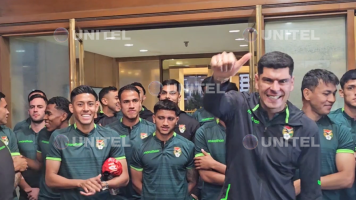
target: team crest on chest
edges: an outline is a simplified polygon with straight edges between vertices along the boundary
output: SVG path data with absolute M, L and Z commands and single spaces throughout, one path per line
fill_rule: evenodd
M 1 139 L 4 144 L 7 145 L 9 144 L 9 140 L 8 140 L 7 136 L 1 136 Z
M 174 154 L 176 157 L 180 157 L 180 156 L 182 152 L 181 153 L 181 148 L 179 147 L 174 147 Z
M 333 135 L 332 130 L 324 129 L 323 134 L 327 140 L 331 140 L 333 137 Z
M 287 140 L 291 138 L 292 137 L 293 137 L 294 132 L 293 127 L 288 126 L 284 126 L 282 133 L 283 133 L 283 138 Z
M 147 137 L 147 133 L 141 133 L 140 135 L 141 139 L 143 139 Z
M 101 150 L 102 149 L 105 147 L 105 143 L 103 139 L 99 140 L 98 138 L 96 141 L 96 147 Z
M 180 124 L 179 127 L 179 131 L 182 133 L 184 133 L 186 129 L 185 124 Z

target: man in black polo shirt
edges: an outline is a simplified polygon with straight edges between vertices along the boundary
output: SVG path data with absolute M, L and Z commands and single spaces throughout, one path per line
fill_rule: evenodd
M 95 123 L 96 123 L 102 126 L 104 126 L 118 120 L 116 116 L 120 109 L 119 103 L 118 92 L 117 88 L 112 86 L 108 86 L 110 87 L 104 87 L 99 93 L 99 100 L 102 106 L 102 110 L 95 119 Z
M 192 117 L 185 113 L 184 111 L 180 110 L 178 123 L 177 124 L 174 131 L 178 134 L 179 134 L 191 141 L 193 141 L 197 130 L 200 126 L 199 122 L 197 121 Z M 181 89 L 181 87 L 180 83 L 176 80 L 172 79 L 168 80 L 163 81 L 160 89 L 159 100 L 163 100 L 167 99 L 173 102 L 178 105 L 181 97 L 180 93 Z M 147 119 L 147 120 L 152 122 L 152 118 Z
M 234 54 L 224 52 L 213 57 L 211 63 L 213 74 L 211 85 L 207 86 L 207 90 L 203 100 L 205 109 L 226 123 L 226 167 L 225 180 L 220 198 L 227 200 L 247 199 L 252 200 L 283 200 L 296 198 L 293 182 L 293 177 L 296 169 L 300 170 L 301 184 L 300 200 L 321 200 L 320 173 L 320 143 L 317 125 L 296 107 L 288 101 L 289 96 L 294 87 L 294 79 L 292 75 L 294 67 L 293 59 L 289 55 L 279 52 L 270 52 L 261 57 L 258 63 L 258 71 L 255 84 L 258 92 L 250 94 L 243 92 L 230 91 L 225 93 L 230 77 L 235 75 L 238 71 L 250 58 L 251 54 L 245 55 L 238 61 Z
M 13 198 L 13 191 L 15 186 L 16 188 L 15 181 L 15 174 L 14 167 L 9 149 L 7 147 L 1 140 L 0 142 L 0 161 L 1 159 L 0 168 L 0 178 L 1 176 L 0 183 L 0 189 L 1 187 L 0 198 L 2 200 L 12 200 Z
M 194 167 L 194 144 L 190 141 L 174 132 L 175 125 L 178 121 L 179 108 L 176 104 L 168 100 L 164 100 L 158 102 L 154 107 L 154 113 L 153 118 L 156 125 L 156 132 L 144 139 L 142 144 L 133 146 L 131 168 L 132 180 L 134 189 L 140 194 L 142 200 L 150 200 L 154 199 L 167 200 L 192 200 L 190 193 L 196 184 L 197 178 L 197 172 Z
M 13 131 L 15 132 L 19 130 L 24 128 L 24 129 L 28 128 L 31 123 L 31 119 L 29 116 L 27 119 L 17 123 L 14 128 Z M 46 97 L 46 95 L 43 91 L 39 90 L 35 90 L 31 91 L 28 95 L 28 102 L 30 102 L 30 100 L 31 96 L 36 95 L 36 94 L 41 95 L 45 97 Z
M 50 149 L 46 159 L 46 171 L 45 180 L 48 187 L 53 188 L 60 189 L 60 200 L 68 200 L 79 199 L 86 200 L 109 199 L 111 198 L 108 190 L 100 191 L 104 188 L 119 188 L 127 185 L 129 180 L 125 155 L 123 148 L 118 142 L 117 133 L 110 129 L 94 124 L 94 117 L 98 104 L 97 105 L 98 97 L 94 90 L 89 86 L 82 85 L 74 89 L 71 93 L 71 100 L 70 109 L 75 119 L 75 124 L 66 128 L 54 131 L 51 136 L 49 141 Z M 109 157 L 115 158 L 122 164 L 122 174 L 108 181 L 102 180 L 101 173 L 102 166 Z
M 148 117 L 152 117 L 153 113 L 144 106 L 143 103 L 146 98 L 145 93 L 146 95 L 146 91 L 142 84 L 138 82 L 135 82 L 130 84 L 134 86 L 138 89 L 140 93 L 140 102 L 141 100 L 142 109 L 140 111 L 140 118 L 145 119 L 150 118 Z

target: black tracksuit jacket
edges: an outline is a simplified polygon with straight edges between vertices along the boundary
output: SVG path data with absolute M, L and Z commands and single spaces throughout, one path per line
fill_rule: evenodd
M 289 102 L 285 110 L 275 116 L 272 120 L 268 120 L 267 115 L 263 109 L 259 106 L 260 99 L 258 93 L 248 93 L 233 91 L 225 92 L 227 87 L 228 82 L 218 86 L 211 79 L 211 83 L 207 89 L 204 98 L 203 104 L 205 109 L 225 122 L 226 126 L 226 167 L 225 182 L 219 199 L 228 200 L 296 200 L 293 182 L 293 177 L 296 169 L 300 169 L 301 187 L 300 200 L 322 200 L 320 184 L 320 153 L 318 128 L 316 124 L 306 116 L 296 107 Z M 289 145 L 274 143 L 275 139 L 284 141 Z M 251 137 L 244 137 L 249 134 L 254 135 Z M 250 138 L 256 137 L 257 141 Z

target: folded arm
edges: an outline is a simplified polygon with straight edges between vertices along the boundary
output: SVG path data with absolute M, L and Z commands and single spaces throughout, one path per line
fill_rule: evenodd
M 200 177 L 204 180 L 203 181 L 211 184 L 218 185 L 222 186 L 224 183 L 225 179 L 225 175 L 218 172 L 213 171 L 209 170 L 199 170 Z

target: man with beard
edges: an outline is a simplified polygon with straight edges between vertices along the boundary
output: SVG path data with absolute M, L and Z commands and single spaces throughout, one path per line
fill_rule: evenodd
M 38 200 L 44 200 L 48 199 L 55 200 L 60 200 L 60 194 L 54 191 L 46 185 L 45 181 L 45 177 L 46 167 L 45 161 L 50 149 L 49 142 L 50 136 L 55 130 L 60 129 L 67 128 L 69 124 L 69 120 L 72 115 L 69 109 L 69 102 L 66 98 L 62 97 L 52 97 L 48 102 L 46 109 L 44 118 L 46 127 L 41 130 L 38 135 L 37 148 L 37 160 L 42 164 L 41 175 L 39 185 L 40 192 L 39 193 Z
M 349 188 L 352 186 L 354 179 L 355 161 L 354 156 L 354 145 L 350 130 L 346 127 L 340 124 L 335 123 L 327 116 L 336 100 L 335 96 L 339 82 L 338 78 L 332 72 L 322 69 L 313 69 L 306 74 L 303 79 L 301 88 L 303 101 L 303 112 L 311 119 L 316 122 L 319 128 L 320 142 L 322 156 L 321 157 L 321 183 L 322 195 L 324 200 L 340 200 L 340 189 Z M 300 191 L 300 179 L 295 182 L 296 191 L 297 195 Z
M 225 179 L 220 198 L 228 200 L 244 199 L 257 200 L 295 199 L 295 189 L 293 183 L 294 174 L 296 169 L 300 169 L 301 185 L 300 200 L 321 200 L 321 191 L 319 183 L 320 177 L 320 152 L 318 127 L 313 121 L 303 114 L 301 110 L 288 101 L 289 96 L 294 87 L 294 61 L 289 55 L 276 51 L 267 53 L 261 57 L 258 63 L 258 71 L 255 77 L 255 85 L 258 92 L 250 93 L 233 91 L 225 92 L 229 84 L 230 78 L 235 75 L 244 64 L 251 58 L 251 54 L 245 55 L 238 61 L 234 54 L 225 52 L 212 57 L 211 63 L 213 74 L 205 95 L 203 99 L 203 106 L 206 110 L 226 123 L 226 166 Z M 287 141 L 282 145 L 264 146 L 258 141 L 270 139 L 274 141 L 279 140 Z M 292 137 L 304 138 L 298 142 L 293 142 Z M 306 139 L 309 145 L 303 144 Z
M 120 111 L 118 92 L 117 88 L 112 86 L 110 86 L 102 89 L 99 93 L 99 100 L 102 106 L 102 112 L 100 113 L 99 114 L 95 120 L 95 124 L 96 123 L 102 126 L 105 126 L 117 120 L 116 114 Z
M 180 110 L 179 116 L 177 124 L 175 128 L 175 132 L 181 135 L 191 141 L 193 141 L 195 136 L 195 133 L 200 126 L 199 122 L 195 120 L 195 119 L 184 112 L 184 111 Z M 165 100 L 165 99 L 169 100 L 173 102 L 178 106 L 179 100 L 180 102 L 181 94 L 180 96 L 181 87 L 180 83 L 176 80 L 172 79 L 168 80 L 163 81 L 162 86 L 161 84 L 160 92 L 158 96 L 159 100 Z M 151 118 L 146 119 L 149 121 L 153 122 L 152 116 Z
M 350 128 L 355 146 L 356 146 L 356 70 L 355 69 L 347 71 L 340 80 L 341 89 L 339 90 L 339 94 L 344 100 L 344 107 L 336 110 L 330 113 L 329 117 L 334 121 Z M 349 189 L 345 189 L 341 194 L 341 199 L 356 199 L 356 178 L 354 181 L 353 187 Z M 356 158 L 356 153 L 355 156 Z
M 19 150 L 21 155 L 25 157 L 30 169 L 22 173 L 23 178 L 19 184 L 20 188 L 20 200 L 32 199 L 33 198 L 37 199 L 39 191 L 39 183 L 41 164 L 37 160 L 37 142 L 38 134 L 45 126 L 44 117 L 47 104 L 47 100 L 44 96 L 37 94 L 30 96 L 29 105 L 29 113 L 31 120 L 31 124 L 25 129 L 21 129 L 16 132 L 15 133 L 17 137 Z
M 29 116 L 27 119 L 20 122 L 16 124 L 13 130 L 15 132 L 21 129 L 27 129 L 31 123 L 31 119 Z M 29 103 L 30 99 L 32 96 L 37 94 L 46 97 L 46 95 L 43 91 L 39 90 L 35 90 L 31 91 L 28 95 L 28 101 Z
M 60 189 L 60 199 L 64 200 L 83 199 L 87 200 L 108 199 L 112 199 L 112 197 L 106 188 L 118 188 L 126 186 L 129 180 L 124 150 L 122 146 L 117 144 L 113 139 L 117 139 L 117 133 L 111 129 L 94 124 L 94 116 L 98 106 L 98 96 L 90 86 L 82 85 L 72 90 L 71 95 L 71 102 L 69 108 L 75 119 L 75 124 L 68 127 L 54 131 L 51 136 L 49 142 L 50 149 L 46 159 L 46 172 L 45 177 L 46 185 L 51 188 Z M 102 167 L 104 163 L 108 158 L 114 158 L 122 165 L 122 171 L 121 175 L 110 180 L 103 180 L 101 173 Z
M 151 199 L 170 200 L 174 199 L 181 200 L 191 200 L 191 190 L 195 187 L 197 179 L 197 173 L 194 167 L 194 144 L 190 141 L 174 132 L 174 129 L 178 121 L 180 110 L 176 103 L 169 100 L 161 100 L 154 107 L 154 112 L 153 119 L 156 126 L 156 131 L 145 139 L 141 145 L 134 146 L 131 166 L 132 180 L 134 189 L 142 196 L 142 200 Z
M 134 86 L 139 90 L 140 94 L 140 98 L 142 109 L 140 111 L 140 118 L 145 119 L 150 118 L 148 117 L 152 117 L 153 113 L 144 106 L 143 103 L 146 98 L 145 93 L 146 95 L 146 91 L 142 84 L 138 82 L 133 82 L 135 83 L 130 84 Z
M 127 164 L 129 166 L 132 161 L 132 147 L 142 144 L 142 140 L 152 134 L 155 130 L 155 126 L 153 123 L 143 120 L 139 116 L 139 114 L 141 107 L 140 95 L 142 94 L 135 86 L 131 85 L 126 85 L 119 90 L 119 96 L 121 109 L 123 116 L 120 120 L 112 123 L 106 126 L 118 132 L 122 140 L 121 144 L 124 144 L 124 146 Z M 120 192 L 115 199 L 119 200 L 129 200 L 140 199 L 140 195 L 133 190 L 131 178 L 129 183 L 125 188 L 120 188 Z M 131 174 L 129 170 L 130 178 Z

